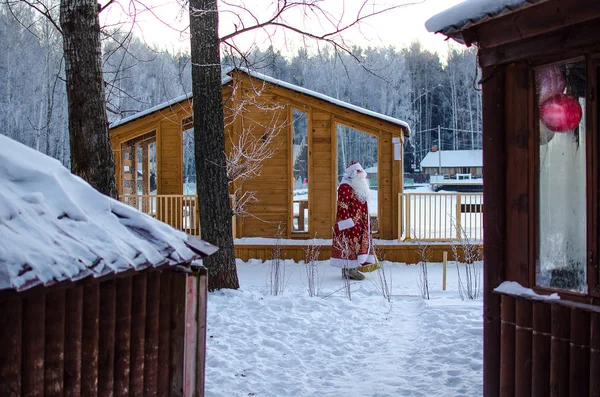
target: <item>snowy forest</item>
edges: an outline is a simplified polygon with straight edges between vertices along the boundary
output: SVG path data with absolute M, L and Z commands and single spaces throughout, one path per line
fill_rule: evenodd
M 405 146 L 405 172 L 414 172 L 420 161 L 435 144 L 446 150 L 481 148 L 481 94 L 478 84 L 480 78 L 474 49 L 451 48 L 444 60 L 415 42 L 408 48 L 353 48 L 353 54 L 336 52 L 327 46 L 318 51 L 299 50 L 292 56 L 284 55 L 276 48 L 257 48 L 243 61 L 227 56 L 223 57 L 223 70 L 233 65 L 248 66 L 261 73 L 322 93 L 358 106 L 406 121 L 411 125 L 412 134 Z M 12 5 L 9 9 L 5 3 L 0 3 L 0 118 L 3 122 L 2 133 L 55 158 L 69 167 L 68 123 L 62 42 L 60 34 L 49 21 L 25 5 Z M 102 34 L 103 65 L 109 121 L 113 122 L 191 91 L 191 73 L 190 56 L 185 53 L 171 53 L 152 49 L 135 36 L 105 29 Z M 349 141 L 348 152 L 360 149 Z M 441 136 L 438 142 L 438 125 Z

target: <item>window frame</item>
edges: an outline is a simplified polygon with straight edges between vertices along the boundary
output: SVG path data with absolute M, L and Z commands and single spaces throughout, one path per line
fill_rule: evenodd
M 312 210 L 310 205 L 314 189 L 310 188 L 311 180 L 314 184 L 312 165 L 312 134 L 310 133 L 312 126 L 312 113 L 310 108 L 297 105 L 298 104 L 290 104 L 288 117 L 290 121 L 289 136 L 289 140 L 290 162 L 288 179 L 290 182 L 290 189 L 289 196 L 290 208 L 288 216 L 289 228 L 291 238 L 303 239 L 311 236 L 312 230 Z M 308 208 L 308 217 L 306 230 L 294 231 L 294 200 L 293 196 L 294 186 L 294 163 L 293 158 L 294 136 L 294 110 L 306 114 L 307 154 L 307 160 Z
M 600 144 L 598 118 L 600 106 L 596 93 L 600 91 L 600 53 L 580 52 L 582 53 L 540 58 L 529 63 L 529 74 L 528 101 L 531 105 L 529 125 L 531 130 L 529 141 L 530 145 L 529 155 L 532 159 L 529 175 L 530 209 L 531 214 L 529 231 L 530 239 L 530 248 L 529 280 L 535 291 L 546 293 L 557 293 L 562 297 L 576 301 L 587 301 L 600 298 L 599 232 L 600 228 L 598 222 L 600 193 L 599 166 Z M 540 196 L 539 183 L 540 164 L 539 160 L 540 152 L 540 119 L 536 91 L 535 70 L 555 64 L 583 61 L 586 68 L 585 118 L 586 168 L 586 273 L 587 292 L 583 293 L 547 286 L 537 286 L 536 271 L 539 248 L 538 242 L 540 235 L 539 227 L 540 207 L 539 200 Z

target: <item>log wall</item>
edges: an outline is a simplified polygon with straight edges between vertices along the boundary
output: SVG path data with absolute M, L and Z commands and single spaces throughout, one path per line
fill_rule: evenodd
M 110 280 L 46 288 L 38 287 L 22 293 L 4 292 L 0 296 L 0 396 L 175 396 L 192 395 L 193 389 L 184 394 L 184 350 L 186 301 L 195 302 L 194 313 L 206 314 L 206 272 L 188 274 L 169 269 L 131 275 Z M 195 366 L 194 372 L 204 373 L 204 344 L 197 354 L 189 355 Z M 205 318 L 199 318 L 192 324 L 201 324 L 188 329 L 198 339 L 198 332 L 205 332 Z M 188 280 L 200 280 L 194 290 L 195 297 L 187 297 L 185 285 Z M 193 396 L 203 396 L 202 390 Z

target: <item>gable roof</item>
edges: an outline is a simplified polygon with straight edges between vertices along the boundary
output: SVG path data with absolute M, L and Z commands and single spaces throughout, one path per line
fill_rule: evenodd
M 425 26 L 429 32 L 440 33 L 453 38 L 458 42 L 465 43 L 461 36 L 454 34 L 467 28 L 484 22 L 488 20 L 500 17 L 548 0 L 466 0 L 461 3 L 433 16 L 425 22 Z
M 420 164 L 420 168 L 434 168 L 440 166 L 440 153 L 441 155 L 441 167 L 483 167 L 482 150 L 456 150 L 452 151 L 444 150 L 443 151 L 429 152 L 422 160 Z
M 215 253 L 217 247 L 192 237 L 146 215 L 129 206 L 101 194 L 80 178 L 73 175 L 58 161 L 0 134 L 0 232 L 0 290 L 12 289 L 19 291 L 38 285 L 47 285 L 65 281 L 75 281 L 90 276 L 96 277 L 132 270 L 138 271 L 150 267 L 169 266 L 191 261 Z
M 405 135 L 410 134 L 410 128 L 407 122 L 366 109 L 334 98 L 275 78 L 244 68 L 238 68 L 231 69 L 222 81 L 223 86 L 230 83 L 233 80 L 231 76 L 234 72 L 240 72 L 257 79 L 297 92 L 301 93 L 326 102 L 384 121 L 400 126 L 404 131 Z M 169 107 L 187 100 L 192 99 L 192 93 L 188 93 L 138 113 L 115 122 L 111 123 L 110 128 L 114 128 L 122 125 L 134 120 Z

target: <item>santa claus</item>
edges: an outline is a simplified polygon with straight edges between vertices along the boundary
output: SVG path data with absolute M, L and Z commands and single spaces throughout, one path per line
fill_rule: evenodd
M 351 162 L 347 167 L 338 190 L 336 223 L 333 229 L 333 236 L 331 264 L 342 269 L 342 277 L 361 280 L 365 277 L 360 271 L 371 271 L 376 261 L 373 251 L 368 201 L 370 190 L 366 173 L 358 162 Z

